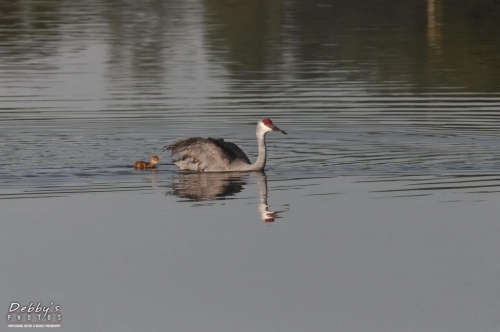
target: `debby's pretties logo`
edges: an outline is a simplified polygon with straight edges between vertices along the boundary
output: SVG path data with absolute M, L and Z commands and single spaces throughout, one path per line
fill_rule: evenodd
M 32 302 L 27 305 L 23 305 L 18 302 L 11 302 L 6 316 L 8 327 L 61 327 L 62 318 L 61 305 L 55 304 L 52 301 L 47 307 L 40 302 L 36 303 Z

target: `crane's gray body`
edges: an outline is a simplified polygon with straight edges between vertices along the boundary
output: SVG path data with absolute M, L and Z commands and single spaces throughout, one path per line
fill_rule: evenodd
M 246 155 L 236 144 L 219 139 L 195 137 L 178 141 L 167 146 L 162 149 L 171 151 L 172 155 L 179 154 L 178 159 L 174 162 L 180 169 L 201 172 L 251 171 L 264 169 L 266 161 L 266 151 L 265 136 L 268 131 L 278 131 L 286 135 L 286 133 L 272 124 L 269 119 L 263 119 L 258 122 L 256 132 L 259 149 L 259 154 L 256 162 L 252 164 Z

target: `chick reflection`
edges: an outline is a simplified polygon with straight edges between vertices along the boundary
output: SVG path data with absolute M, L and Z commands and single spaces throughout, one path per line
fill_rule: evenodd
M 267 197 L 267 177 L 264 172 L 260 171 L 250 173 L 245 172 L 203 173 L 178 173 L 179 177 L 178 182 L 172 185 L 172 191 L 168 193 L 181 198 L 185 198 L 195 201 L 207 201 L 220 199 L 228 196 L 232 196 L 242 191 L 250 175 L 257 177 L 257 183 L 259 187 L 259 200 L 258 209 L 261 219 L 265 222 L 273 222 L 276 216 L 275 212 L 268 210 Z

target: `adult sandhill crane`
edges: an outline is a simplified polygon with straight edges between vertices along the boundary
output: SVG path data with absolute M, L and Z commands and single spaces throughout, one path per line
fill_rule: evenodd
M 164 147 L 162 151 L 171 150 L 172 156 L 179 153 L 179 156 L 175 163 L 180 169 L 202 172 L 250 171 L 259 170 L 263 170 L 266 163 L 266 150 L 265 135 L 271 131 L 276 131 L 286 135 L 287 133 L 275 126 L 269 118 L 264 118 L 258 122 L 256 132 L 259 151 L 257 161 L 252 164 L 244 152 L 235 143 L 226 142 L 222 139 L 194 137 L 178 141 L 170 145 Z

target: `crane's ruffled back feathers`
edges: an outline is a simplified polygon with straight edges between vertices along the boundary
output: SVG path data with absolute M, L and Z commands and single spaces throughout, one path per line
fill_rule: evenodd
M 175 142 L 170 145 L 165 147 L 164 150 L 171 150 L 172 156 L 179 153 L 179 157 L 175 162 L 178 167 L 186 170 L 203 171 L 211 169 L 230 170 L 232 162 L 239 160 L 249 164 L 251 163 L 243 151 L 235 144 L 219 139 L 194 137 Z
M 222 139 L 218 139 L 208 138 L 208 139 L 213 141 L 216 144 L 223 149 L 231 156 L 233 160 L 239 159 L 244 161 L 249 164 L 251 163 L 249 159 L 246 155 L 236 144 L 229 142 L 227 142 Z

